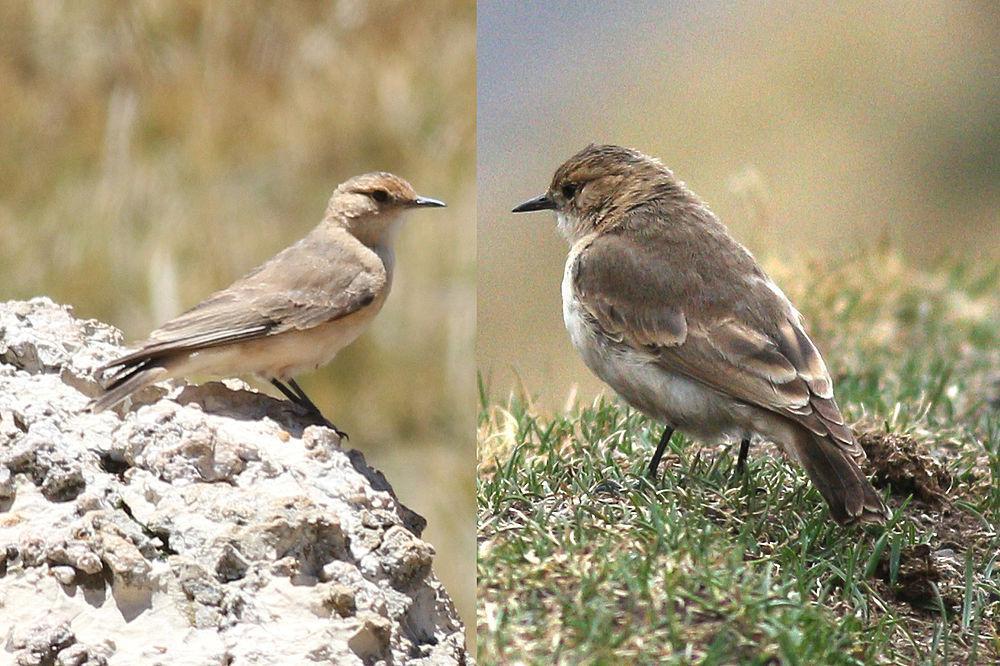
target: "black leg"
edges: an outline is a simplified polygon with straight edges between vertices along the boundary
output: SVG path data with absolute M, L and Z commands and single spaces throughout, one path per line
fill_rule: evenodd
M 315 404 L 307 395 L 298 383 L 293 379 L 288 379 L 287 383 L 291 389 L 299 397 L 299 403 L 311 411 L 325 425 L 336 432 L 339 437 L 345 440 L 349 439 L 347 433 L 341 430 L 324 416 L 320 410 Z
M 749 450 L 750 442 L 751 441 L 749 437 L 745 437 L 741 442 L 736 468 L 738 474 L 744 474 L 746 467 L 746 462 Z
M 647 477 L 652 480 L 656 480 L 658 467 L 667 446 L 671 437 L 674 432 L 674 428 L 668 425 L 665 428 L 649 465 L 647 473 Z
M 292 379 L 287 380 L 288 387 L 275 378 L 270 381 L 288 400 L 306 409 L 318 419 L 324 425 L 336 432 L 339 437 L 345 440 L 349 439 L 348 434 L 338 428 L 326 418 L 312 400 L 307 396 L 302 388 Z
M 319 414 L 320 411 L 313 401 L 306 395 L 304 391 L 297 383 L 294 379 L 288 379 L 287 384 L 298 397 L 299 404 L 300 404 Z
M 274 387 L 275 387 L 290 401 L 301 406 L 301 398 L 278 380 L 276 379 L 271 379 L 270 381 Z

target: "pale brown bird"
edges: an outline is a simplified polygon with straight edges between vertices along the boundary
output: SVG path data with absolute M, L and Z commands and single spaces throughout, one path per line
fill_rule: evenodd
M 229 286 L 152 332 L 134 351 L 105 365 L 98 371 L 115 370 L 107 380 L 105 393 L 91 402 L 92 411 L 104 410 L 152 383 L 169 378 L 197 374 L 224 376 L 255 375 L 270 382 L 290 400 L 307 410 L 342 436 L 346 435 L 329 422 L 293 378 L 325 364 L 366 329 L 386 300 L 392 281 L 394 262 L 392 243 L 402 212 L 416 207 L 444 207 L 443 201 L 418 196 L 409 183 L 393 174 L 378 172 L 356 176 L 338 186 L 330 199 L 323 221 L 309 234 Z
M 559 228 L 571 244 L 562 285 L 564 320 L 573 343 L 590 369 L 634 407 L 666 425 L 647 472 L 652 479 L 675 428 L 703 439 L 730 439 L 742 442 L 737 468 L 742 471 L 751 439 L 759 436 L 776 443 L 801 464 L 829 506 L 836 522 L 882 521 L 889 515 L 884 503 L 857 465 L 864 457 L 834 399 L 832 382 L 822 357 L 804 330 L 802 317 L 744 247 L 737 243 L 705 204 L 657 160 L 630 149 L 608 145 L 590 145 L 558 168 L 546 193 L 514 208 L 513 212 L 555 210 Z

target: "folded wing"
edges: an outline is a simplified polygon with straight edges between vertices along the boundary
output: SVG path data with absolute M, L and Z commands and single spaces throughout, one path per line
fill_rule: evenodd
M 792 419 L 820 437 L 828 437 L 854 458 L 864 457 L 834 400 L 831 378 L 818 351 L 804 331 L 800 315 L 772 283 L 757 291 L 761 307 L 740 308 L 733 303 L 702 302 L 698 312 L 685 313 L 680 305 L 693 302 L 681 289 L 695 281 L 713 277 L 694 274 L 681 281 L 674 279 L 678 271 L 691 270 L 683 260 L 615 234 L 602 234 L 578 254 L 573 269 L 575 293 L 591 321 L 611 338 L 651 353 L 664 368 L 681 374 L 746 403 L 762 407 Z M 713 276 L 722 280 L 767 279 L 756 276 Z M 725 289 L 702 289 L 721 298 Z
M 386 274 L 379 260 L 367 261 L 365 255 L 326 252 L 324 247 L 298 247 L 304 244 L 317 244 L 321 241 L 308 237 L 285 250 L 226 289 L 212 295 L 190 310 L 171 320 L 155 331 L 136 351 L 107 364 L 106 368 L 132 365 L 138 361 L 148 361 L 178 350 L 192 351 L 275 335 L 293 330 L 304 330 L 348 316 L 371 303 L 385 286 Z M 287 258 L 288 253 L 300 257 L 294 261 Z

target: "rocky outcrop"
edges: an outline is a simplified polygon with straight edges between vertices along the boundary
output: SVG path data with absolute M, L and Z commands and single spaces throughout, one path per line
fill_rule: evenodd
M 359 452 L 343 450 L 334 432 L 314 425 L 292 405 L 253 391 L 239 382 L 150 387 L 119 412 L 89 413 L 85 407 L 98 388 L 93 369 L 122 351 L 120 332 L 99 322 L 74 319 L 69 308 L 38 299 L 0 304 L 0 664 L 444 664 L 465 662 L 463 629 L 449 598 L 431 571 L 433 549 L 419 538 L 425 521 L 399 503 L 382 475 L 368 466 Z

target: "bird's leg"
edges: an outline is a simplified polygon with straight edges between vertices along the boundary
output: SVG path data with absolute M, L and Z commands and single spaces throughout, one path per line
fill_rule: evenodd
M 301 405 L 301 401 L 298 395 L 297 395 L 277 379 L 271 379 L 270 383 L 276 388 L 290 401 L 297 405 Z
M 744 437 L 741 442 L 736 468 L 737 474 L 743 474 L 746 469 L 746 462 L 749 450 L 750 442 L 751 442 L 750 437 Z
M 294 379 L 288 379 L 287 384 L 296 397 L 296 401 L 303 406 L 320 415 L 320 411 L 313 401 L 309 398 L 301 387 Z
M 348 435 L 344 432 L 340 430 L 323 415 L 315 404 L 308 397 L 297 383 L 293 380 L 288 380 L 288 384 L 293 388 L 290 388 L 277 379 L 271 379 L 270 382 L 274 386 L 291 402 L 307 410 L 314 416 L 318 418 L 322 423 L 336 432 L 338 436 L 343 439 L 348 439 Z
M 306 394 L 294 379 L 288 379 L 287 383 L 298 397 L 300 404 L 308 409 L 324 423 L 328 427 L 335 431 L 340 438 L 346 440 L 349 438 L 346 432 L 342 431 L 326 418 L 312 400 Z
M 656 480 L 658 467 L 667 446 L 671 437 L 674 432 L 674 428 L 668 425 L 665 428 L 659 441 L 658 445 L 650 462 L 647 472 L 647 477 L 652 480 Z

